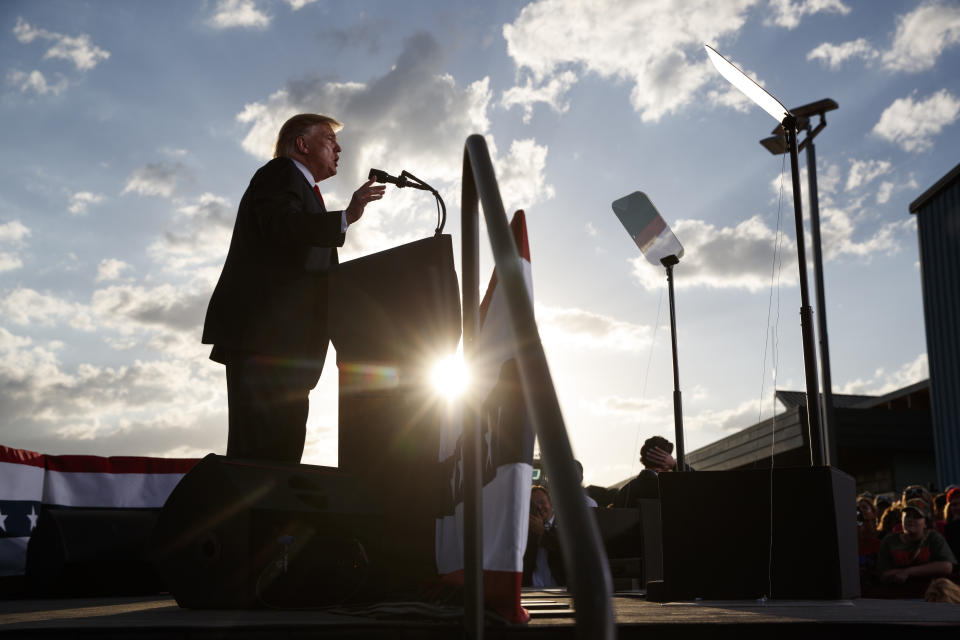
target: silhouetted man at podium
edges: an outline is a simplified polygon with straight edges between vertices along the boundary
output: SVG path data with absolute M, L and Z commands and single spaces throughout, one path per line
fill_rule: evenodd
M 226 261 L 206 313 L 202 342 L 213 346 L 210 358 L 226 365 L 229 418 L 227 456 L 299 463 L 305 440 L 309 393 L 319 380 L 329 340 L 327 314 L 328 270 L 338 263 L 336 247 L 343 245 L 347 228 L 361 217 L 368 202 L 382 198 L 385 188 L 368 181 L 355 191 L 345 211 L 327 212 L 317 183 L 336 174 L 340 150 L 336 133 L 343 126 L 331 117 L 314 114 L 299 114 L 286 121 L 279 132 L 274 158 L 256 172 L 241 200 Z

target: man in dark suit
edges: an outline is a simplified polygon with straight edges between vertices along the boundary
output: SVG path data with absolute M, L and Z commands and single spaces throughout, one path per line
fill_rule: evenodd
M 355 192 L 345 211 L 327 212 L 316 183 L 335 175 L 341 149 L 335 133 L 343 126 L 333 118 L 315 114 L 300 114 L 288 119 L 279 132 L 274 158 L 256 172 L 241 200 L 226 261 L 206 313 L 202 343 L 214 345 L 210 358 L 226 365 L 229 419 L 227 456 L 299 463 L 305 440 L 309 393 L 320 378 L 329 339 L 327 325 L 327 273 L 338 261 L 336 248 L 344 243 L 347 227 L 361 217 L 367 203 L 382 198 L 385 188 L 368 181 Z

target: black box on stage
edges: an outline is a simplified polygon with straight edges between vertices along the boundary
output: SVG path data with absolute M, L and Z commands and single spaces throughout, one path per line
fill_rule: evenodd
M 365 490 L 356 478 L 332 468 L 232 459 L 210 454 L 197 464 L 174 489 L 162 510 L 153 537 L 154 559 L 167 587 L 180 606 L 191 608 L 305 607 L 371 600 L 408 587 L 405 581 L 411 573 L 402 554 L 406 535 L 403 523 L 386 523 L 378 497 Z
M 46 597 L 135 595 L 157 593 L 163 590 L 160 578 L 149 561 L 148 553 L 150 536 L 158 517 L 159 509 L 96 508 L 44 506 L 27 547 L 25 587 L 29 595 Z
M 661 500 L 664 587 L 666 600 L 721 599 L 848 599 L 860 596 L 855 511 L 855 482 L 849 475 L 829 467 L 707 472 L 666 473 L 659 476 Z

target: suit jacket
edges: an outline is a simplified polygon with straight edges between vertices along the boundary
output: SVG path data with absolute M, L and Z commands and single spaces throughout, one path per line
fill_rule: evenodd
M 523 586 L 532 586 L 532 579 L 538 556 L 539 548 L 544 548 L 547 552 L 547 562 L 551 572 L 559 586 L 566 586 L 565 566 L 560 546 L 559 535 L 555 519 L 553 527 L 545 530 L 542 536 L 538 537 L 528 530 L 527 542 L 523 557 L 523 571 L 521 581 Z
M 205 319 L 202 342 L 215 345 L 214 353 L 244 352 L 293 358 L 307 369 L 314 369 L 318 378 L 329 339 L 327 315 L 327 270 L 338 263 L 336 247 L 343 245 L 345 235 L 341 230 L 341 212 L 327 212 L 321 200 L 290 158 L 274 158 L 256 172 L 240 202 L 230 245 L 222 273 L 210 300 Z M 213 355 L 214 360 L 225 361 Z

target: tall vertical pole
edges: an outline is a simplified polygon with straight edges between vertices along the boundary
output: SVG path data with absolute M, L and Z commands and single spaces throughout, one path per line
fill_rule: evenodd
M 838 462 L 837 443 L 837 434 L 833 404 L 832 385 L 827 326 L 823 266 L 818 199 L 815 146 L 808 133 L 806 148 L 808 175 L 808 189 L 810 200 L 810 220 L 816 294 L 818 332 L 819 342 L 821 379 L 823 390 L 823 436 L 826 464 L 836 466 Z
M 475 392 L 470 388 L 463 398 L 463 471 L 462 482 L 464 518 L 464 629 L 467 640 L 482 640 L 484 629 L 483 583 L 482 568 L 482 487 L 480 422 Z M 479 332 L 479 203 L 469 161 L 465 154 L 464 162 L 461 217 L 463 279 L 462 286 L 463 308 L 463 353 L 468 371 L 475 360 L 477 339 Z
M 796 117 L 788 115 L 782 123 L 786 133 L 791 162 L 792 182 L 794 201 L 796 235 L 801 303 L 800 313 L 807 401 L 808 433 L 812 466 L 823 466 L 824 458 L 822 425 L 819 400 L 816 351 L 812 322 L 812 311 L 809 300 L 802 207 L 798 154 Z
M 678 356 L 673 275 L 673 266 L 679 262 L 675 254 L 662 259 L 661 263 L 665 266 L 667 278 L 671 328 L 672 352 L 674 387 L 673 397 L 675 430 L 677 471 L 685 471 L 685 450 L 683 432 L 682 403 L 679 378 Z

